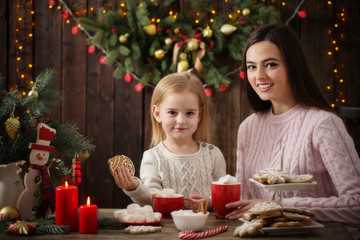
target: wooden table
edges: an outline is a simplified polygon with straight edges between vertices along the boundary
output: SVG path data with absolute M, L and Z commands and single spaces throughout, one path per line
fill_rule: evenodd
M 0 233 L 0 239 L 17 239 L 21 240 L 28 239 L 64 240 L 69 239 L 93 239 L 95 240 L 118 239 L 179 239 L 178 236 L 179 231 L 176 228 L 172 220 L 173 219 L 164 219 L 160 224 L 162 227 L 162 231 L 158 233 L 153 233 L 136 235 L 123 233 L 123 230 L 106 230 L 100 229 L 97 234 L 81 234 L 77 232 L 71 232 L 70 234 L 54 235 L 27 236 L 22 236 L 17 238 L 11 235 L 5 235 Z M 270 239 L 283 240 L 304 239 L 323 240 L 333 239 L 342 240 L 351 240 L 351 237 L 343 225 L 339 223 L 322 223 L 325 227 L 315 229 L 309 233 L 304 234 L 272 235 L 258 235 L 246 239 L 259 240 L 266 240 Z M 216 219 L 213 212 L 211 212 L 207 220 L 206 225 L 203 230 L 204 231 L 210 230 L 224 225 L 228 225 L 228 230 L 215 236 L 205 239 L 231 239 L 233 240 L 241 238 L 233 237 L 233 232 L 237 226 L 241 225 L 241 221 L 233 221 L 222 219 Z M 99 209 L 99 216 L 112 217 L 115 209 Z

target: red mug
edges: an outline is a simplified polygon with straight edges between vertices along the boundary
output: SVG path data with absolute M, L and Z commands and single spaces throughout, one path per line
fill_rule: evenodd
M 185 199 L 183 195 L 177 194 L 176 196 L 172 197 L 168 197 L 152 196 L 153 209 L 157 212 L 160 212 L 163 216 L 164 217 L 171 217 L 171 212 L 179 210 L 183 208 L 190 209 L 193 202 L 191 199 Z
M 231 212 L 236 209 L 231 209 L 224 207 L 227 205 L 226 204 L 241 200 L 241 185 L 240 183 L 234 184 L 223 184 L 215 183 L 213 182 L 211 186 L 211 191 L 213 208 L 216 212 L 216 217 L 219 218 L 224 218 L 227 214 Z

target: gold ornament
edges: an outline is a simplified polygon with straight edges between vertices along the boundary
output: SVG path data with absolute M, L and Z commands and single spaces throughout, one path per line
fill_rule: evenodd
M 159 49 L 155 51 L 155 58 L 161 60 L 164 56 L 166 53 L 167 52 L 162 49 Z
M 156 35 L 157 31 L 156 30 L 156 26 L 154 24 L 150 24 L 143 27 L 143 28 L 146 33 L 147 34 L 151 36 L 152 36 Z
M 250 14 L 250 10 L 248 8 L 244 8 L 242 11 L 242 15 L 244 16 L 248 16 Z
M 207 28 L 202 31 L 204 32 L 202 32 L 204 37 L 211 38 L 213 33 L 213 32 L 208 26 Z
M 127 37 L 124 35 L 120 35 L 119 38 L 119 42 L 122 43 L 126 43 L 127 41 Z
M 20 126 L 20 122 L 16 117 L 15 119 L 14 113 L 11 113 L 9 118 L 6 120 L 5 124 L 5 128 L 8 134 L 12 140 L 14 140 L 18 133 Z
M 181 59 L 178 64 L 177 67 L 177 71 L 178 73 L 181 72 L 187 71 L 189 68 L 189 64 L 187 60 L 186 54 L 185 53 L 181 53 L 180 55 L 180 59 Z
M 192 39 L 187 43 L 187 47 L 189 50 L 190 51 L 196 51 L 198 49 L 199 45 L 198 41 L 197 40 L 193 38 L 194 39 Z
M 225 24 L 221 27 L 220 31 L 225 35 L 229 35 L 231 34 L 235 31 L 236 31 L 237 28 L 234 26 L 230 24 Z
M 32 87 L 32 89 L 28 94 L 28 96 L 32 99 L 37 99 L 38 97 L 38 92 L 37 92 L 35 87 Z
M 168 46 L 172 44 L 172 39 L 170 38 L 166 38 L 165 40 L 165 44 L 168 45 Z
M 2 216 L 0 220 L 6 222 L 6 221 L 13 222 L 14 222 L 20 219 L 20 213 L 18 209 L 13 206 L 4 206 L 0 211 L 0 216 Z
M 83 152 L 79 154 L 79 158 L 82 160 L 84 160 L 88 159 L 88 158 L 90 155 L 88 151 L 84 151 L 86 152 Z

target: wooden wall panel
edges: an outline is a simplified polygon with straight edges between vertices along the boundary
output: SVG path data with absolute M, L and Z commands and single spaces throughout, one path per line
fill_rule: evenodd
M 49 9 L 47 1 L 38 1 L 34 0 L 35 17 L 34 38 L 32 53 L 34 61 L 34 78 L 46 67 L 54 67 L 57 72 L 57 80 L 53 87 L 62 91 L 64 99 L 61 105 L 55 108 L 52 117 L 63 122 L 69 121 L 76 122 L 80 128 L 80 132 L 90 138 L 97 148 L 82 165 L 83 183 L 80 187 L 80 202 L 83 203 L 88 195 L 101 207 L 112 207 L 121 208 L 132 202 L 116 185 L 108 169 L 107 159 L 120 153 L 129 156 L 134 162 L 138 176 L 143 152 L 148 149 L 151 139 L 150 102 L 153 88 L 146 88 L 140 93 L 134 90 L 135 81 L 127 83 L 122 79 L 115 80 L 112 76 L 113 67 L 99 64 L 97 59 L 103 54 L 99 51 L 93 54 L 87 54 L 86 35 L 80 32 L 76 35 L 70 34 L 73 23 L 67 24 L 60 16 L 60 11 L 56 9 Z M 228 91 L 216 93 L 208 100 L 212 129 L 212 143 L 218 146 L 226 157 L 228 174 L 236 174 L 236 141 L 239 124 L 252 113 L 247 99 L 242 81 L 237 73 L 230 76 L 232 82 Z M 326 86 L 332 82 L 332 63 L 326 54 L 331 44 L 326 31 L 335 21 L 336 12 L 329 8 L 326 1 L 305 1 L 303 8 L 308 12 L 308 17 L 304 19 L 295 18 L 291 20 L 290 25 L 300 38 L 314 74 L 327 99 L 332 100 L 332 91 L 326 90 Z M 360 71 L 356 64 L 359 54 L 359 17 L 360 3 L 356 0 L 337 0 L 332 2 L 337 10 L 341 3 L 347 10 L 346 15 L 347 21 L 352 22 L 346 24 L 344 30 L 345 38 L 336 60 L 344 64 L 344 92 L 347 105 L 360 107 L 360 96 L 357 92 L 360 83 L 357 79 Z M 17 10 L 15 0 L 0 1 L 0 57 L 5 60 L 0 62 L 0 70 L 7 78 L 6 85 L 11 86 L 22 82 L 17 77 L 15 70 L 15 52 L 14 47 Z M 96 12 L 103 5 L 108 9 L 114 9 L 123 1 L 67 0 L 66 2 L 72 10 L 94 7 Z M 283 6 L 281 1 L 264 1 L 280 10 L 283 23 L 289 18 L 301 0 L 291 0 Z M 176 0 L 173 6 L 183 13 L 189 13 L 190 0 Z M 359 124 L 350 129 L 360 150 Z M 225 56 L 221 56 L 223 62 L 228 62 L 229 70 L 236 68 L 241 63 L 229 62 Z M 216 8 L 220 10 L 223 5 L 216 1 Z M 65 159 L 69 165 L 69 159 Z

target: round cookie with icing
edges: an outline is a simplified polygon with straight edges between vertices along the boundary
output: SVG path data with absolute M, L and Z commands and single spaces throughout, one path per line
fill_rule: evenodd
M 129 170 L 131 176 L 134 176 L 135 174 L 135 168 L 133 162 L 127 156 L 123 155 L 116 155 L 108 160 L 108 162 L 109 168 L 111 172 L 114 172 L 118 167 L 123 166 Z

